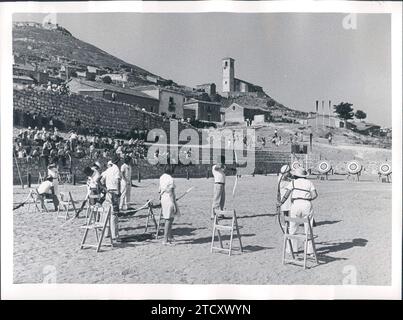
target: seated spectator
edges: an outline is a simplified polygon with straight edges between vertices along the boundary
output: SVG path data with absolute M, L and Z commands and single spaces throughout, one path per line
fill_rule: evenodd
M 41 203 L 41 207 L 44 211 L 45 209 L 44 199 L 52 199 L 54 206 L 55 211 L 57 211 L 59 205 L 59 201 L 53 190 L 53 177 L 49 176 L 47 176 L 43 182 L 39 185 L 38 189 L 39 199 Z
M 66 157 L 64 148 L 59 147 L 57 153 L 58 159 L 61 160 L 63 168 L 64 167 L 66 166 Z
M 80 145 L 78 145 L 75 153 L 77 158 L 83 158 L 85 156 L 85 152 L 84 151 Z
M 93 143 L 91 143 L 89 149 L 89 153 L 91 160 L 95 155 L 95 147 Z
M 21 146 L 17 149 L 17 157 L 20 159 L 22 159 L 26 157 L 26 153 L 25 149 Z
M 41 154 L 40 149 L 41 148 L 37 147 L 33 150 L 32 155 L 32 157 L 35 158 L 39 158 Z
M 37 145 L 41 145 L 43 142 L 41 133 L 38 131 L 37 130 L 34 136 L 34 141 Z

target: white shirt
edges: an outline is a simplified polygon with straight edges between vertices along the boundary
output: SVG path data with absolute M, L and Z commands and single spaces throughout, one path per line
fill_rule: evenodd
M 119 190 L 119 183 L 121 179 L 121 174 L 119 169 L 117 165 L 114 164 L 107 169 L 107 170 L 102 173 L 101 178 L 101 183 L 105 183 L 107 190 Z
M 51 187 L 53 186 L 52 182 L 51 182 L 47 180 L 43 182 L 39 185 L 38 189 L 38 193 L 41 194 L 50 193 Z
M 124 163 L 121 167 L 120 172 L 121 170 L 122 178 L 126 181 L 131 181 L 131 175 L 132 171 L 130 166 L 128 164 Z
M 176 187 L 173 178 L 168 174 L 164 173 L 160 178 L 160 193 L 167 192 L 168 192 Z
M 220 183 L 225 183 L 225 174 L 223 169 L 218 167 L 216 166 L 218 165 L 214 165 L 212 168 L 212 173 L 214 177 L 214 181 Z
M 302 178 L 297 178 L 296 180 L 292 181 L 287 185 L 286 189 L 288 190 L 292 190 L 291 194 L 290 195 L 291 199 L 301 198 L 304 199 L 311 199 L 312 197 L 312 193 L 316 190 L 312 182 L 309 180 Z

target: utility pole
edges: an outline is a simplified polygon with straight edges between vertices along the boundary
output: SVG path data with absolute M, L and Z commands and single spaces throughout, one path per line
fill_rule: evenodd
M 329 100 L 329 107 L 328 111 L 329 115 L 329 128 L 331 124 L 330 119 L 331 111 L 330 113 L 331 107 L 331 100 Z

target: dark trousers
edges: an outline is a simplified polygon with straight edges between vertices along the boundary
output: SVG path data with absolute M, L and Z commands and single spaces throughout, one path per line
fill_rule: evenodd
M 44 211 L 45 209 L 45 199 L 52 199 L 54 206 L 55 211 L 57 211 L 59 205 L 59 201 L 56 195 L 52 193 L 51 194 L 47 193 L 43 193 L 45 194 L 39 194 L 39 198 L 41 205 L 41 207 Z

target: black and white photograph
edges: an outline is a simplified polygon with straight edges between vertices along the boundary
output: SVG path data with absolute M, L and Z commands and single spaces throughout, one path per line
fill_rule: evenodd
M 2 293 L 6 298 L 135 299 L 149 298 L 178 299 L 257 299 L 338 298 L 401 299 L 402 245 L 402 94 L 402 3 L 319 3 L 317 7 L 273 2 L 216 1 L 157 3 L 107 1 L 94 5 L 83 3 L 8 3 L 0 6 L 1 118 L 1 181 Z

